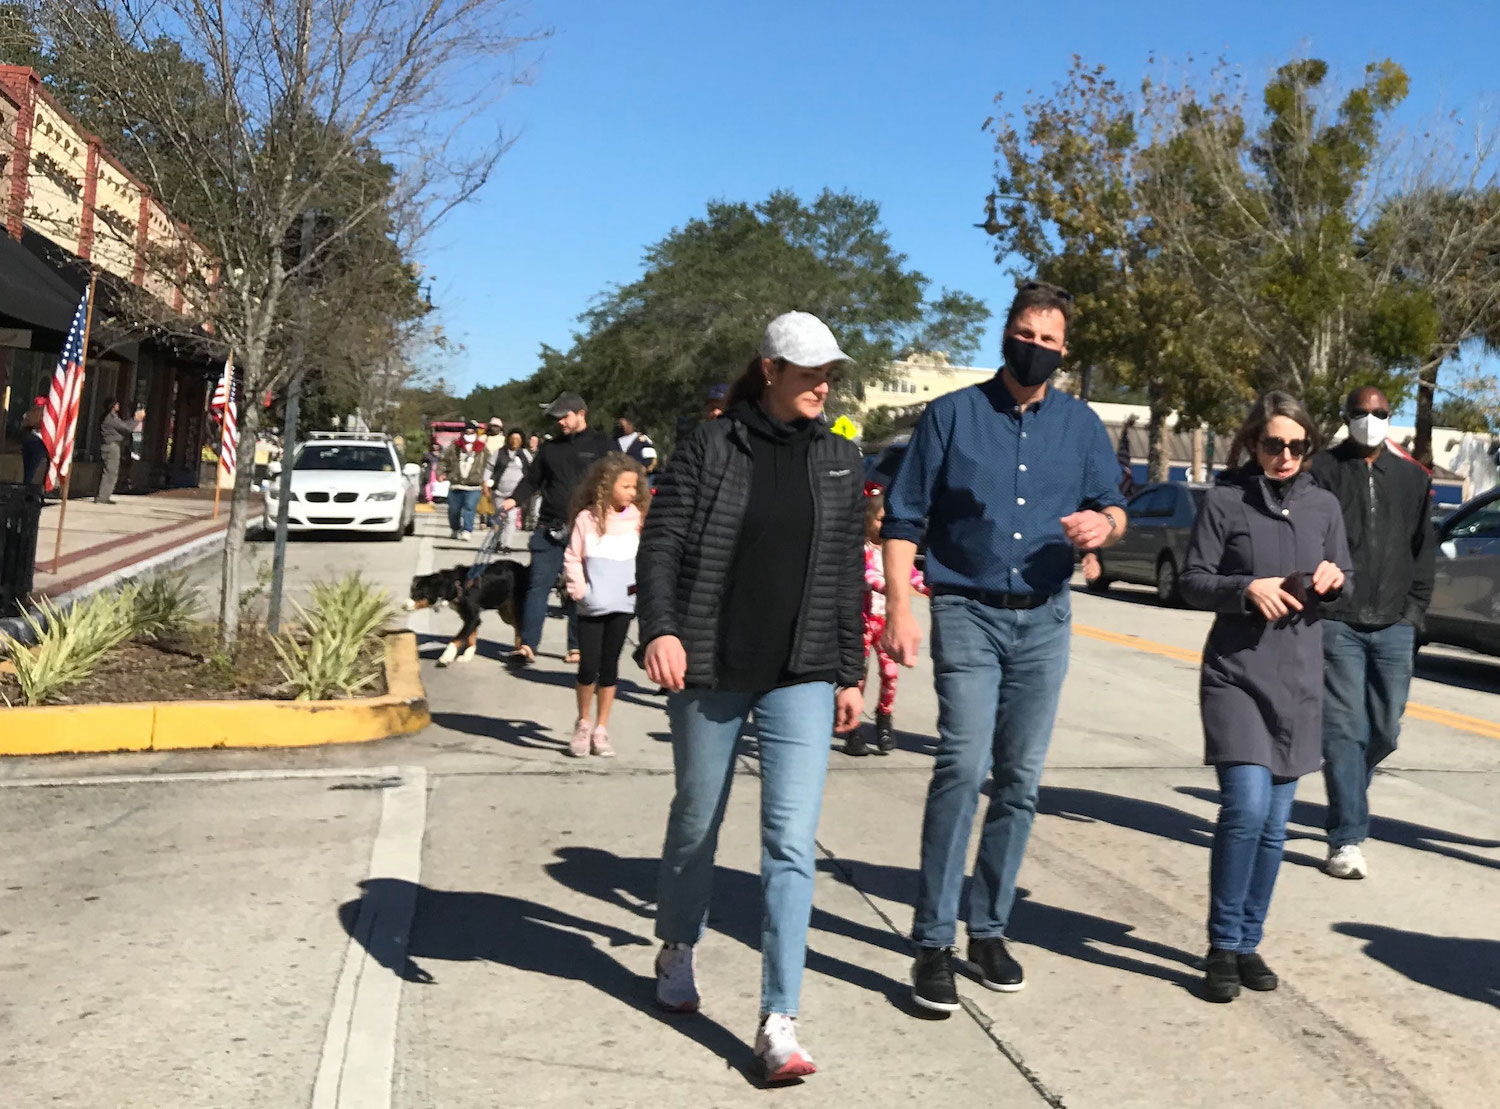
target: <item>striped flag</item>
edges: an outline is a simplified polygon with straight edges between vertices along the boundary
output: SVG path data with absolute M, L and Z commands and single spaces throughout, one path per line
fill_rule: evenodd
M 216 388 L 211 401 L 211 410 L 221 425 L 220 454 L 220 468 L 232 478 L 236 474 L 238 437 L 237 424 L 237 400 L 232 352 L 226 360 L 223 374 Z
M 51 383 L 43 416 L 42 437 L 48 452 L 49 463 L 44 488 L 50 492 L 64 483 L 70 471 L 74 448 L 80 400 L 84 383 L 86 354 L 85 345 L 89 308 L 89 294 L 85 293 L 76 311 L 58 364 Z

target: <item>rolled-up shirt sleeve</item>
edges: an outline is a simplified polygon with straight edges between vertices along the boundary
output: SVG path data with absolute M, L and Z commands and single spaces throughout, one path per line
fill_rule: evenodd
M 881 531 L 882 538 L 920 542 L 941 476 L 947 441 L 946 430 L 939 424 L 938 408 L 929 406 L 915 428 L 894 479 L 886 492 L 885 516 Z

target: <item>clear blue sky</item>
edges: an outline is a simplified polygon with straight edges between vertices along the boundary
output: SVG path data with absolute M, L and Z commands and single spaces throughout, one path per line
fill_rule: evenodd
M 1357 80 L 1366 64 L 1389 56 L 1407 68 L 1413 86 L 1403 117 L 1413 123 L 1458 106 L 1472 119 L 1486 102 L 1496 125 L 1500 4 L 1493 0 L 1266 2 L 1243 4 L 1070 2 L 1058 4 L 696 0 L 557 0 L 531 9 L 555 30 L 536 67 L 536 84 L 513 93 L 500 110 L 518 140 L 483 193 L 438 229 L 423 255 L 443 325 L 467 350 L 438 367 L 458 392 L 532 373 L 541 343 L 567 348 L 578 315 L 598 292 L 639 274 L 642 250 L 719 198 L 754 201 L 783 186 L 809 197 L 827 185 L 878 201 L 893 242 L 934 284 L 964 289 L 1002 310 L 1010 285 L 978 223 L 993 171 L 993 146 L 981 127 L 1000 92 L 1012 108 L 1064 77 L 1073 53 L 1106 65 L 1125 86 L 1136 86 L 1152 53 L 1174 61 L 1225 56 L 1257 82 L 1283 61 L 1300 54 L 1325 58 L 1345 83 Z M 976 362 L 998 362 L 998 333 L 991 328 Z

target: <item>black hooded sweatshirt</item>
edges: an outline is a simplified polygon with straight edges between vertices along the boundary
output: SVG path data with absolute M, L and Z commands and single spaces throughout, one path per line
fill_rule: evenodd
M 727 413 L 746 425 L 752 452 L 752 477 L 746 511 L 730 563 L 720 625 L 718 689 L 751 693 L 797 682 L 834 680 L 834 673 L 793 675 L 788 671 L 807 575 L 815 518 L 808 460 L 809 445 L 818 430 L 812 419 L 784 423 L 773 418 L 757 403 L 741 403 Z

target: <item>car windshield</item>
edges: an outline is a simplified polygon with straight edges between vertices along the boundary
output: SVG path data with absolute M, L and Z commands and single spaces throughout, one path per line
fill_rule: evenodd
M 298 455 L 293 470 L 323 470 L 393 472 L 396 464 L 388 447 L 377 445 L 342 444 L 317 444 L 304 446 Z

